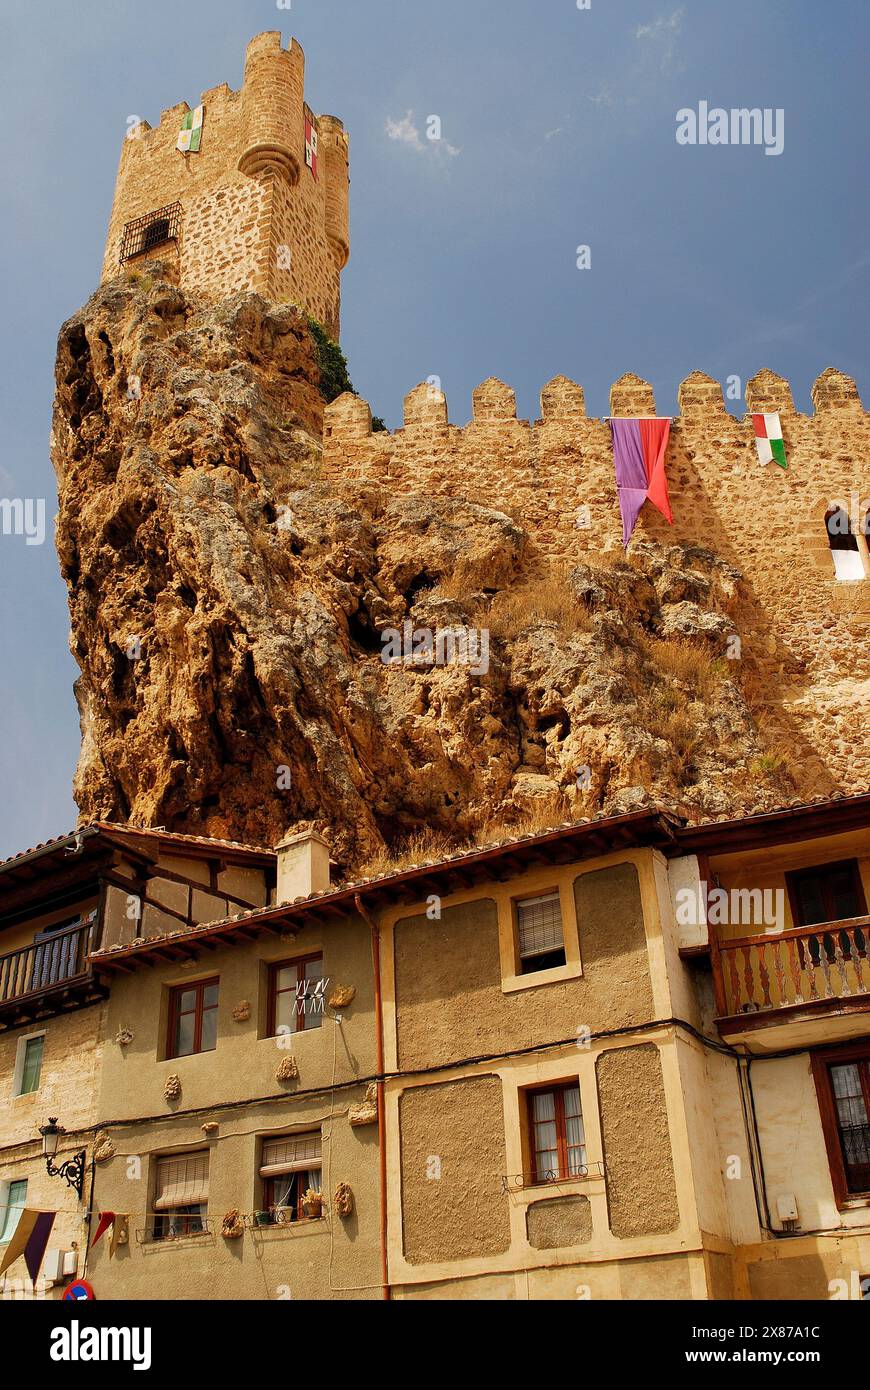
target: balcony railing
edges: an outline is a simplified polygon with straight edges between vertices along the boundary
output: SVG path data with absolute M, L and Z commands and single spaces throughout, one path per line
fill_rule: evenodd
M 63 929 L 23 948 L 0 956 L 0 1005 L 45 992 L 67 983 L 87 977 L 90 972 L 86 963 L 95 922 L 92 916 L 85 920 Z
M 719 945 L 724 1013 L 727 1017 L 770 1011 L 828 1000 L 854 1000 L 870 995 L 870 916 L 781 932 L 723 941 Z

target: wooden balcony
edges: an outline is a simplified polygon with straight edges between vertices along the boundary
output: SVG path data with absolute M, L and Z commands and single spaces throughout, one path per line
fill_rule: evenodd
M 93 944 L 95 922 L 93 916 L 27 946 L 0 956 L 0 1031 L 25 1024 L 91 1003 L 106 993 L 96 982 L 87 958 Z
M 717 1020 L 720 1031 L 729 1038 L 758 1029 L 799 1021 L 805 1034 L 808 1021 L 844 1018 L 870 1009 L 870 916 L 719 942 L 713 956 L 719 956 L 716 968 Z M 822 1029 L 814 1040 L 822 1041 L 831 1034 Z M 841 1030 L 844 1037 L 854 1034 L 854 1027 Z

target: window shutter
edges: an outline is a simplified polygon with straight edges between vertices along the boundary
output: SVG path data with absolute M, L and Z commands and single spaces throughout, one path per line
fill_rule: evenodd
M 158 1161 L 156 1194 L 154 1208 L 159 1211 L 200 1204 L 207 1204 L 209 1186 L 208 1153 L 202 1152 L 164 1158 Z
M 260 1169 L 260 1177 L 273 1177 L 319 1167 L 321 1162 L 322 1149 L 320 1132 L 281 1137 L 263 1142 L 262 1165 Z
M 559 893 L 554 893 L 540 897 L 529 899 L 517 904 L 519 951 L 522 959 L 560 949 L 563 945 L 562 925 Z

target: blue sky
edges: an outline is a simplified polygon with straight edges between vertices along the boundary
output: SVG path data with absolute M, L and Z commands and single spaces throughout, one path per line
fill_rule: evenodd
M 292 9 L 266 0 L 90 0 L 48 7 L 1 0 L 4 76 L 0 97 L 8 207 L 0 223 L 0 253 L 7 275 L 0 378 L 0 497 L 44 498 L 50 519 L 57 501 L 47 452 L 56 329 L 96 288 L 120 146 L 130 115 L 158 122 L 161 110 L 224 80 L 240 86 L 245 43 L 257 31 L 279 28 L 306 49 L 309 104 L 343 117 L 351 136 L 351 259 L 343 283 L 343 342 L 357 388 L 392 427 L 400 423 L 403 394 L 427 375 L 440 376 L 454 423 L 467 420 L 473 386 L 495 374 L 516 388 L 520 415 L 537 415 L 540 386 L 561 371 L 583 384 L 590 413 L 605 414 L 610 383 L 628 369 L 653 381 L 660 411 L 674 411 L 678 382 L 697 367 L 723 380 L 769 367 L 790 378 L 798 407 L 808 410 L 812 380 L 829 364 L 853 374 L 868 395 L 866 203 L 866 3 L 799 0 L 592 1 L 589 10 L 564 0 L 292 0 Z M 22 536 L 0 534 L 0 857 L 70 828 L 76 816 L 69 788 L 79 745 L 67 613 L 49 528 L 45 544 L 28 546 Z M 702 102 L 784 110 L 784 151 L 776 158 L 757 146 L 679 146 L 675 112 Z M 430 115 L 441 117 L 442 140 L 426 139 Z M 591 248 L 591 269 L 577 270 L 577 246 Z

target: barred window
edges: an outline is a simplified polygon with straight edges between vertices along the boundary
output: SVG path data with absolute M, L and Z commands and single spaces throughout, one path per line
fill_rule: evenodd
M 177 241 L 180 233 L 181 219 L 181 203 L 177 202 L 143 215 L 126 223 L 123 230 L 120 260 L 122 264 L 126 261 L 171 241 Z
M 870 1191 L 870 1060 L 864 1059 L 829 1067 L 837 1122 L 837 1126 L 847 1187 L 850 1193 L 862 1194 Z

